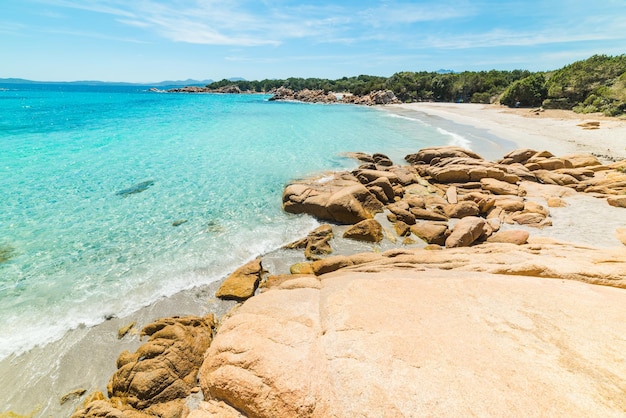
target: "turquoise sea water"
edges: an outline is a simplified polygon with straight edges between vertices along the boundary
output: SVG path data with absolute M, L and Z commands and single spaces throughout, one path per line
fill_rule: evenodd
M 59 338 L 69 329 L 97 324 L 110 315 L 123 316 L 166 295 L 220 279 L 242 263 L 306 234 L 317 223 L 308 217 L 288 215 L 281 211 L 281 192 L 289 180 L 322 171 L 354 167 L 357 163 L 340 155 L 347 151 L 384 152 L 400 163 L 403 156 L 426 146 L 456 143 L 472 146 L 467 138 L 414 118 L 358 106 L 269 102 L 265 95 L 157 94 L 140 87 L 106 87 L 36 85 L 4 85 L 0 91 L 0 331 L 0 359 Z M 141 191 L 130 193 L 135 185 L 144 183 Z

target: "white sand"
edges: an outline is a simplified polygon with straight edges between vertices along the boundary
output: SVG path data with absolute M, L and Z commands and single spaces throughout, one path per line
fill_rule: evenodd
M 532 109 L 516 109 L 495 105 L 442 103 L 424 102 L 386 106 L 391 110 L 398 109 L 414 111 L 448 120 L 459 124 L 487 130 L 490 134 L 516 143 L 519 148 L 529 148 L 539 150 L 547 150 L 558 156 L 573 153 L 592 153 L 598 156 L 607 156 L 603 159 L 626 160 L 626 119 L 610 118 L 597 114 L 584 115 L 562 110 L 546 110 L 538 113 Z M 600 128 L 590 130 L 577 125 L 591 121 L 600 122 Z

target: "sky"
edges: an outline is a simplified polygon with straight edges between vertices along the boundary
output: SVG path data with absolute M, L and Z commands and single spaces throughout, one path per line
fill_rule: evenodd
M 620 55 L 626 53 L 626 0 L 474 0 L 358 0 L 341 1 L 245 0 L 2 0 L 0 11 L 0 78 L 23 78 L 41 81 L 97 80 L 106 81 L 153 82 L 165 80 L 243 78 L 253 81 L 268 78 L 313 77 L 334 79 L 362 74 L 388 76 L 401 71 L 435 71 L 442 69 L 465 71 L 526 69 L 532 71 L 549 71 L 595 54 Z

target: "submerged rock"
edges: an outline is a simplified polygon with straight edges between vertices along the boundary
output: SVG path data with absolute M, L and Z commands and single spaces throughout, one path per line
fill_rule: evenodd
M 124 197 L 134 194 L 142 192 L 146 190 L 154 184 L 154 180 L 147 180 L 136 184 L 128 188 L 117 191 L 115 194 Z
M 186 219 L 180 219 L 173 222 L 172 221 L 172 226 L 177 227 L 183 224 L 188 222 L 188 220 Z
M 6 262 L 15 256 L 16 252 L 14 248 L 14 247 L 4 244 L 6 245 L 0 245 L 0 263 L 2 263 Z

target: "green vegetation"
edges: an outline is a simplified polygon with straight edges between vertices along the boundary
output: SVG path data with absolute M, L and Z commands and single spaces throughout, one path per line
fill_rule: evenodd
M 626 114 L 626 55 L 613 56 L 595 55 L 585 60 L 578 61 L 554 71 L 532 73 L 526 70 L 465 72 L 456 73 L 418 72 L 400 72 L 388 77 L 362 75 L 334 80 L 314 78 L 295 78 L 254 81 L 234 81 L 224 80 L 207 85 L 211 90 L 235 84 L 243 91 L 268 92 L 281 86 L 297 91 L 305 89 L 364 95 L 377 90 L 392 90 L 398 99 L 404 102 L 429 101 L 485 103 L 497 102 L 510 106 L 543 106 L 547 108 L 572 109 L 581 113 L 601 112 L 610 116 Z
M 547 94 L 547 89 L 545 85 L 545 79 L 544 75 L 540 73 L 536 73 L 522 79 L 514 81 L 511 85 L 507 87 L 500 98 L 500 103 L 509 106 L 520 106 L 524 107 L 535 106 L 541 106 Z

